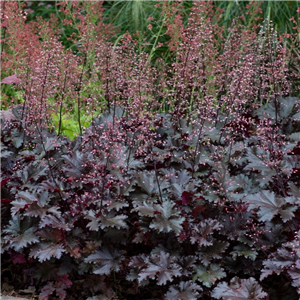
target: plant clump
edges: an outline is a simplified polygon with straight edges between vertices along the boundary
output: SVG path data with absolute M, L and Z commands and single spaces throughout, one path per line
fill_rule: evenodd
M 219 113 L 218 127 L 195 118 L 189 126 L 182 121 L 180 128 L 172 115 L 164 113 L 155 116 L 145 124 L 141 119 L 124 116 L 124 109 L 118 107 L 96 119 L 81 137 L 72 142 L 65 138 L 57 137 L 55 132 L 40 131 L 36 128 L 25 131 L 20 120 L 21 108 L 15 110 L 16 118 L 3 126 L 2 152 L 2 185 L 5 197 L 2 201 L 2 213 L 4 264 L 9 262 L 8 257 L 25 272 L 34 265 L 33 279 L 41 288 L 41 296 L 46 298 L 55 293 L 64 300 L 75 279 L 86 285 L 92 282 L 88 278 L 103 281 L 103 285 L 93 285 L 86 289 L 85 298 L 109 294 L 108 299 L 114 294 L 117 299 L 153 296 L 169 299 L 193 299 L 204 298 L 229 299 L 242 293 L 247 298 L 249 289 L 253 290 L 252 299 L 263 299 L 274 285 L 267 282 L 269 277 L 276 275 L 290 285 L 290 293 L 295 294 L 299 288 L 297 276 L 299 238 L 298 234 L 299 202 L 299 101 L 295 98 L 281 98 L 279 111 L 286 111 L 275 120 L 274 106 L 263 107 L 253 113 L 253 118 L 248 117 L 246 126 L 238 126 L 236 119 L 224 121 L 224 113 Z M 143 125 L 132 127 L 132 121 Z M 129 125 L 136 130 L 128 130 Z M 267 123 L 264 116 L 269 115 Z M 246 122 L 242 118 L 240 125 Z
M 11 283 L 7 269 L 19 290 L 35 286 L 35 292 L 44 299 L 133 299 L 164 299 L 168 300 L 215 299 L 299 299 L 300 289 L 299 277 L 300 163 L 300 110 L 298 65 L 294 50 L 286 47 L 271 25 L 251 29 L 236 21 L 226 37 L 223 26 L 212 21 L 218 14 L 211 2 L 194 2 L 187 19 L 183 16 L 180 2 L 158 3 L 165 18 L 153 43 L 145 42 L 145 48 L 128 32 L 112 43 L 114 29 L 102 20 L 103 8 L 101 2 L 60 2 L 57 7 L 64 16 L 64 27 L 73 30 L 67 40 L 77 47 L 69 50 L 62 42 L 54 15 L 50 20 L 38 19 L 26 23 L 26 17 L 16 1 L 6 1 L 3 13 L 4 46 L 3 61 L 5 77 L 1 82 L 8 96 L 19 97 L 9 112 L 1 115 L 1 192 L 2 264 L 6 281 Z M 21 36 L 18 31 L 21 25 L 26 25 L 26 36 Z M 167 48 L 168 56 L 160 55 L 163 47 Z

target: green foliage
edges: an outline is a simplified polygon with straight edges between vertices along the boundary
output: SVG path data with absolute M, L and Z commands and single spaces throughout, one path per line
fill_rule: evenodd
M 57 1 L 47 1 L 43 0 L 45 1 L 27 1 L 25 11 L 27 12 L 28 16 L 28 21 L 30 21 L 36 19 L 37 17 L 41 17 L 45 19 L 50 19 L 51 15 L 51 14 L 55 14 L 57 13 L 57 9 L 56 7 Z
M 77 117 L 78 115 L 78 110 L 75 109 L 75 110 L 68 113 L 62 114 L 62 116 L 52 114 L 52 118 L 53 124 L 56 131 L 56 132 L 60 132 L 60 134 L 65 136 L 69 138 L 70 140 L 74 140 L 76 137 L 80 135 L 80 130 Z M 81 112 L 80 116 L 82 128 L 88 128 L 90 125 L 92 120 L 92 116 L 90 116 Z
M 236 19 L 242 16 L 243 18 L 243 23 L 248 27 L 255 25 L 259 25 L 263 20 L 267 20 L 268 23 L 272 22 L 274 24 L 275 30 L 279 32 L 279 34 L 290 33 L 294 31 L 292 27 L 294 26 L 290 20 L 291 18 L 295 16 L 297 8 L 299 8 L 300 2 L 298 1 L 256 1 L 261 9 L 261 13 L 255 13 L 256 5 L 252 5 L 252 10 L 248 8 L 252 1 L 214 1 L 215 5 L 223 10 L 223 17 L 221 21 L 221 24 L 228 28 L 231 26 L 232 20 Z

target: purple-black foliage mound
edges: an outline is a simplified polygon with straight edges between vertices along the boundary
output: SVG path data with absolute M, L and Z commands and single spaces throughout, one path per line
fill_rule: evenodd
M 271 103 L 232 117 L 217 109 L 208 117 L 195 116 L 187 118 L 173 114 L 158 114 L 146 120 L 141 117 L 132 118 L 124 109 L 116 107 L 94 120 L 84 134 L 73 141 L 36 126 L 29 127 L 22 121 L 20 107 L 14 110 L 15 119 L 2 123 L 2 180 L 2 269 L 9 268 L 18 289 L 34 285 L 42 298 L 47 299 L 56 296 L 60 299 L 69 299 L 72 295 L 77 299 L 180 299 L 184 300 L 199 299 L 300 299 L 300 236 L 299 231 L 300 209 L 300 125 L 299 100 L 295 98 L 281 98 L 275 106 Z

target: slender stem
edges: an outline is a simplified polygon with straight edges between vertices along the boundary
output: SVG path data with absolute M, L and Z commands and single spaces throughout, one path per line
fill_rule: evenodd
M 77 94 L 77 111 L 78 123 L 79 127 L 80 135 L 82 135 L 82 129 L 80 112 L 81 107 L 80 106 L 80 93 L 82 88 L 82 84 L 84 71 L 87 61 L 87 53 L 85 52 L 84 60 L 82 69 L 79 81 L 79 85 Z
M 63 102 L 65 98 L 65 92 L 67 77 L 68 72 L 66 70 L 64 80 L 64 85 L 63 87 L 61 100 L 59 114 L 59 120 L 58 131 L 58 135 L 62 134 L 61 133 L 62 118 L 62 114 Z M 68 59 L 67 66 L 67 70 L 69 66 L 69 61 Z
M 163 202 L 162 194 L 159 181 L 158 178 L 157 170 L 156 166 L 156 162 L 154 162 L 154 166 L 156 179 L 158 186 L 159 191 L 159 195 L 161 203 Z
M 43 81 L 42 86 L 41 99 L 40 97 L 41 112 L 43 108 L 44 100 L 43 102 L 46 87 L 48 72 L 48 68 L 50 61 L 50 59 L 51 57 L 49 53 L 46 65 L 46 71 Z M 39 122 L 40 124 L 41 125 L 43 117 L 42 115 Z
M 41 144 L 45 153 L 46 158 L 49 169 L 50 174 L 55 185 L 57 187 L 58 193 L 62 201 L 63 201 L 63 199 L 62 195 L 60 191 L 60 188 L 56 181 L 53 173 L 51 164 L 50 163 L 49 155 L 46 150 L 43 139 L 42 132 L 40 130 L 39 126 L 36 126 L 36 128 L 39 134 L 41 140 Z
M 201 128 L 199 129 L 199 133 L 197 139 L 195 150 L 193 161 L 192 177 L 194 178 L 195 168 L 196 161 L 196 157 L 199 145 L 199 142 L 202 131 L 204 124 L 205 120 L 204 122 L 204 118 L 202 121 Z
M 5 27 L 3 27 L 3 39 L 1 36 L 2 43 L 1 43 L 2 45 L 0 47 L 0 62 L 2 62 L 2 53 L 5 45 L 5 41 L 7 28 Z M 5 8 L 6 1 L 3 1 L 2 15 L 4 16 Z M 3 18 L 1 15 L 1 19 Z

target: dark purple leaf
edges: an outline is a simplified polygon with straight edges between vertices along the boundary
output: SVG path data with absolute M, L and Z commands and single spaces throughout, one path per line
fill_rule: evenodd
M 193 199 L 193 194 L 190 192 L 184 191 L 181 196 L 183 206 L 184 205 L 188 205 Z

